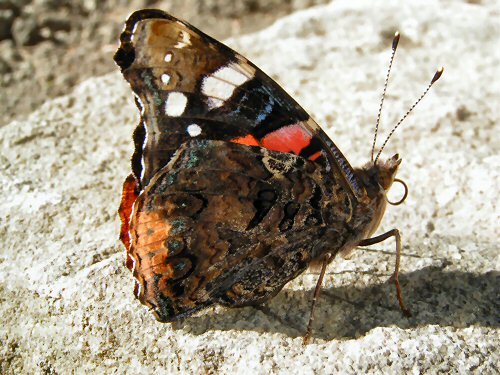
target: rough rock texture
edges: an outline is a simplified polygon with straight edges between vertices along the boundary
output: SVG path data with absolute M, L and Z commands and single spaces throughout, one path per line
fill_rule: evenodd
M 70 95 L 46 103 L 25 121 L 15 121 L 0 129 L 0 186 L 3 199 L 0 209 L 0 372 L 5 373 L 69 373 L 74 372 L 185 373 L 329 373 L 333 372 L 408 373 L 466 372 L 499 373 L 499 210 L 500 158 L 499 113 L 500 19 L 497 2 L 441 2 L 342 1 L 296 13 L 261 32 L 229 42 L 283 84 L 325 128 L 354 165 L 368 160 L 372 133 L 394 30 L 400 29 L 402 37 L 391 79 L 382 122 L 383 136 L 418 96 L 440 64 L 446 66 L 444 76 L 391 140 L 384 155 L 400 152 L 403 162 L 399 176 L 410 185 L 410 195 L 403 206 L 390 207 L 379 232 L 395 227 L 402 230 L 404 242 L 401 281 L 413 318 L 404 318 L 398 309 L 392 284 L 386 282 L 394 263 L 394 244 L 390 241 L 373 248 L 386 251 L 357 251 L 350 260 L 336 260 L 329 269 L 315 322 L 313 343 L 303 348 L 301 339 L 307 320 L 311 295 L 318 275 L 309 272 L 293 281 L 264 308 L 212 309 L 177 325 L 158 324 L 132 296 L 133 279 L 124 265 L 125 254 L 118 240 L 119 221 L 116 214 L 122 180 L 129 172 L 128 161 L 132 151 L 131 134 L 138 118 L 129 89 L 118 73 L 85 81 Z

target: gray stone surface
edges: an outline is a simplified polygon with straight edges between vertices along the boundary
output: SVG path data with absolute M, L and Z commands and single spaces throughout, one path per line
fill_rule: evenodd
M 48 102 L 25 121 L 12 123 L 0 129 L 0 187 L 3 199 L 0 208 L 0 368 L 2 373 L 290 373 L 438 373 L 499 373 L 499 206 L 500 138 L 499 134 L 500 18 L 498 2 L 451 2 L 341 1 L 295 13 L 262 32 L 228 41 L 280 82 L 318 120 L 355 166 L 368 161 L 373 127 L 387 64 L 391 35 L 397 28 L 402 34 L 381 124 L 384 136 L 424 88 L 438 66 L 445 65 L 445 75 L 390 142 L 384 156 L 399 152 L 404 159 L 399 176 L 410 185 L 410 195 L 403 206 L 389 208 L 379 232 L 398 226 L 404 237 L 401 281 L 413 317 L 406 319 L 399 312 L 392 285 L 386 281 L 394 264 L 392 241 L 372 247 L 380 251 L 358 250 L 350 260 L 337 259 L 329 268 L 316 317 L 313 342 L 304 348 L 301 337 L 307 321 L 311 294 L 318 275 L 310 272 L 294 280 L 263 309 L 210 309 L 178 325 L 158 324 L 132 296 L 133 279 L 124 265 L 125 254 L 118 240 L 119 221 L 116 214 L 122 180 L 128 173 L 128 161 L 132 151 L 131 134 L 138 117 L 129 89 L 118 73 L 85 81 L 70 95 Z

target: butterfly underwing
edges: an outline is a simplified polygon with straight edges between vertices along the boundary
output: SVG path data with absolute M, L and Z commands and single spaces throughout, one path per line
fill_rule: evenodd
M 385 194 L 392 184 L 401 159 L 396 155 L 384 162 L 371 162 L 361 168 L 354 169 L 327 135 L 281 87 L 247 59 L 189 24 L 159 10 L 145 9 L 133 13 L 127 20 L 114 58 L 133 91 L 141 117 L 133 136 L 135 150 L 132 159 L 132 172 L 125 180 L 119 212 L 122 222 L 120 237 L 127 250 L 127 265 L 136 279 L 135 295 L 162 322 L 177 321 L 215 303 L 231 307 L 259 304 L 273 297 L 290 281 L 316 261 L 324 265 L 313 300 L 313 310 L 326 265 L 338 254 L 346 255 L 359 245 L 375 243 L 392 236 L 396 237 L 398 258 L 395 276 L 396 284 L 401 243 L 398 230 L 394 230 L 371 239 L 379 224 L 386 206 Z M 397 283 L 400 306 L 405 311 L 399 287 Z M 310 333 L 311 317 L 306 335 Z

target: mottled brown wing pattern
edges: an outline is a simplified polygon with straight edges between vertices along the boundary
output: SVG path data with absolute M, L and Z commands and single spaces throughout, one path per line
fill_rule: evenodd
M 129 253 L 134 262 L 133 273 L 138 281 L 137 296 L 145 305 L 149 306 L 159 321 L 172 321 L 189 315 L 201 308 L 216 303 L 231 306 L 239 306 L 259 303 L 272 297 L 289 281 L 305 270 L 311 261 L 328 249 L 333 253 L 345 243 L 348 233 L 337 224 L 350 222 L 355 198 L 334 180 L 342 176 L 327 173 L 315 163 L 295 155 L 219 141 L 191 141 L 179 149 L 165 168 L 157 174 L 136 201 L 131 226 L 132 243 Z

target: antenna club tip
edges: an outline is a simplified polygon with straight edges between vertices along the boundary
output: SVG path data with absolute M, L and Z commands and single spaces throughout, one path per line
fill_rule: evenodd
M 394 50 L 396 49 L 399 42 L 400 36 L 400 35 L 399 31 L 396 31 L 394 35 L 393 41 L 392 44 L 392 49 Z
M 432 80 L 431 81 L 431 85 L 437 81 L 442 75 L 444 71 L 444 67 L 440 67 L 436 72 Z

